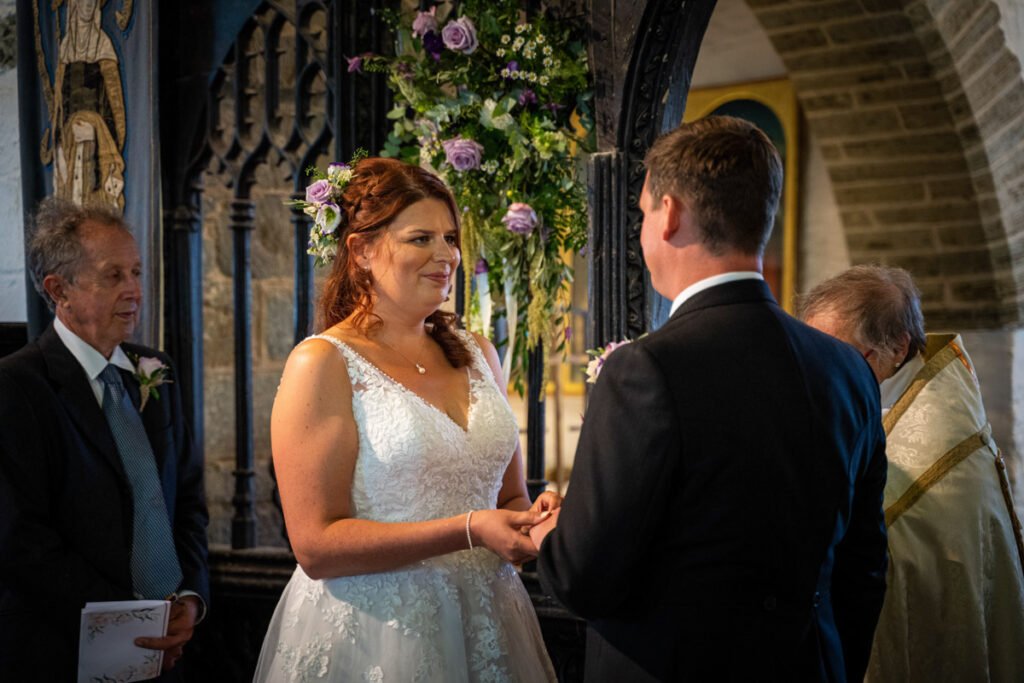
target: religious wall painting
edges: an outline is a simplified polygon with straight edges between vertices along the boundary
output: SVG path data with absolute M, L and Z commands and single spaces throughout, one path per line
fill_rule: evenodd
M 684 118 L 685 122 L 711 115 L 730 115 L 750 121 L 759 127 L 773 142 L 782 157 L 784 172 L 783 194 L 770 240 L 765 251 L 763 267 L 764 277 L 779 303 L 788 311 L 793 312 L 796 279 L 797 227 L 798 205 L 797 201 L 799 148 L 798 143 L 798 123 L 796 99 L 791 83 L 784 79 L 738 85 L 692 90 L 689 94 Z
M 51 5 L 56 55 L 44 55 L 39 19 L 40 5 L 46 6 L 45 0 L 33 4 L 35 24 L 37 60 L 48 110 L 49 126 L 41 145 L 41 162 L 53 165 L 53 195 L 79 204 L 99 203 L 124 211 L 126 111 L 120 59 L 107 28 L 103 26 L 105 8 L 125 36 L 133 11 L 133 0 L 124 0 L 121 10 L 113 11 L 108 0 L 53 0 Z

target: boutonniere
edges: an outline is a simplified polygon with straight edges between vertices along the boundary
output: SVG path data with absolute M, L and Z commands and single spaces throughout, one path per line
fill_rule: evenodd
M 587 383 L 596 384 L 598 378 L 605 363 L 612 352 L 619 348 L 632 342 L 631 338 L 616 342 L 610 342 L 607 346 L 594 349 L 588 349 L 587 352 L 592 358 L 586 368 Z M 638 338 L 642 338 L 647 335 L 645 333 Z
M 170 370 L 169 366 L 164 363 L 159 359 L 154 357 L 136 357 L 134 376 L 139 384 L 141 398 L 140 402 L 139 411 L 143 411 L 150 395 L 159 400 L 160 396 L 157 387 L 172 382 L 167 376 Z

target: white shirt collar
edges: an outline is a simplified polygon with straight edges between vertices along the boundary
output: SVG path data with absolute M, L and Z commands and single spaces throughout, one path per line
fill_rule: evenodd
M 676 312 L 682 304 L 696 294 L 702 291 L 718 285 L 741 280 L 763 280 L 762 274 L 755 271 L 736 271 L 720 274 L 709 277 L 692 284 L 679 293 L 674 300 L 671 307 L 669 317 Z
M 55 317 L 54 326 L 57 335 L 84 370 L 90 381 L 96 380 L 108 363 L 133 373 L 135 372 L 135 367 L 119 344 L 114 350 L 109 361 L 97 350 L 69 329 L 60 319 Z
M 889 410 L 908 388 L 920 370 L 924 367 L 925 363 L 923 356 L 919 353 L 906 362 L 893 376 L 883 381 L 880 385 L 880 396 L 883 415 Z

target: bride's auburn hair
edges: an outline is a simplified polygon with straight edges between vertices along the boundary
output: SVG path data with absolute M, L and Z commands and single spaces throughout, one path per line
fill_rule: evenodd
M 372 273 L 360 267 L 348 245 L 349 239 L 353 235 L 366 246 L 373 244 L 403 210 L 421 200 L 434 199 L 441 201 L 447 206 L 456 229 L 457 247 L 461 248 L 461 229 L 456 204 L 450 191 L 439 178 L 422 168 L 387 158 L 366 158 L 356 164 L 352 180 L 345 189 L 340 205 L 343 215 L 338 231 L 338 250 L 330 273 L 324 285 L 319 304 L 319 327 L 321 331 L 349 318 L 357 328 L 367 333 L 383 323 L 373 311 Z M 469 364 L 470 352 L 455 333 L 458 326 L 458 315 L 437 309 L 426 320 L 429 333 L 439 345 L 452 366 L 458 368 Z

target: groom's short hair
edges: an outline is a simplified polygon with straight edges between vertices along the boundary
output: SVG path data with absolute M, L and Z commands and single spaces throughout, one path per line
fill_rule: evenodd
M 727 116 L 711 116 L 681 126 L 657 139 L 646 155 L 648 192 L 655 201 L 666 195 L 688 200 L 693 206 L 705 247 L 716 256 L 731 250 L 746 254 L 762 254 L 773 227 L 783 183 L 783 171 L 780 155 L 766 134 L 754 125 L 744 120 Z

